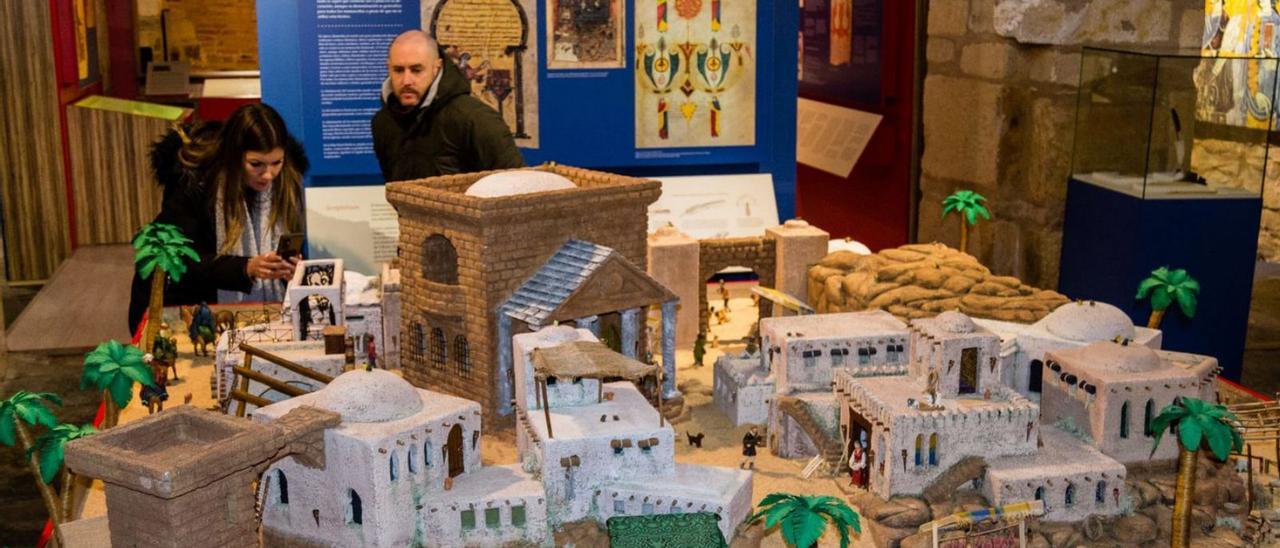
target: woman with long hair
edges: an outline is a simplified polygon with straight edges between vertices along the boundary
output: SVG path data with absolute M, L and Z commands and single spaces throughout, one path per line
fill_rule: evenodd
M 302 178 L 308 166 L 302 147 L 292 138 L 278 112 L 264 104 L 250 104 L 235 110 L 224 124 L 204 124 L 189 131 L 173 130 L 152 148 L 152 162 L 158 182 L 165 186 L 162 209 L 154 221 L 176 225 L 189 238 L 200 257 L 178 283 L 170 283 L 165 290 L 165 304 L 227 303 L 283 300 L 285 282 L 292 277 L 297 258 L 283 259 L 274 252 L 280 236 L 303 229 Z M 129 313 L 129 330 L 135 329 L 149 301 L 148 283 L 135 274 Z

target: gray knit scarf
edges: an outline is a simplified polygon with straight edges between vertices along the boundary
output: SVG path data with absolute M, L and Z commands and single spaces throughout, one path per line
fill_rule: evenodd
M 254 257 L 273 250 L 280 234 L 284 232 L 283 227 L 279 222 L 274 226 L 268 226 L 272 202 L 272 191 L 268 190 L 249 197 L 240 205 L 245 221 L 238 241 L 228 249 L 227 255 L 246 257 Z M 277 280 L 264 280 L 254 278 L 250 293 L 244 293 L 237 291 L 217 290 L 218 302 L 222 304 L 244 302 L 278 302 L 283 300 L 284 290 L 284 282 Z M 215 198 L 216 245 L 218 250 L 223 250 L 227 238 L 225 225 L 223 188 L 219 184 Z

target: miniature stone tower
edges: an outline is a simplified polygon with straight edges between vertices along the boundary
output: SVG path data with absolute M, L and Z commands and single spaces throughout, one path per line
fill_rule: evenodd
M 387 199 L 398 210 L 400 221 L 399 264 L 402 273 L 401 360 L 405 378 L 415 385 L 478 401 L 488 417 L 510 413 L 512 378 L 497 378 L 497 309 L 569 239 L 580 239 L 611 248 L 642 270 L 646 263 L 647 207 L 660 196 L 660 183 L 562 166 L 549 166 L 511 176 L 517 181 L 504 189 L 488 184 L 473 190 L 471 186 L 489 173 L 455 175 L 388 184 Z M 573 183 L 567 186 L 539 186 L 540 171 L 561 176 Z M 527 177 L 532 184 L 520 184 L 519 177 Z

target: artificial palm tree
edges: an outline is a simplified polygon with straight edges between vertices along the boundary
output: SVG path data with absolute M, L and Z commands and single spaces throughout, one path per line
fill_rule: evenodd
M 1237 427 L 1238 419 L 1221 404 L 1213 404 L 1194 398 L 1180 397 L 1164 408 L 1152 422 L 1151 428 L 1155 435 L 1153 442 L 1152 456 L 1156 450 L 1166 429 L 1175 428 L 1180 446 L 1172 526 L 1171 547 L 1176 548 L 1188 547 L 1198 459 L 1202 445 L 1207 445 L 1215 458 L 1224 462 L 1232 451 L 1240 451 L 1243 447 L 1243 438 Z
M 135 264 L 141 277 L 145 279 L 150 278 L 151 282 L 147 329 L 142 348 L 150 350 L 155 334 L 159 328 L 163 307 L 164 289 L 167 278 L 177 282 L 187 272 L 187 262 L 199 262 L 199 256 L 190 246 L 191 242 L 176 225 L 160 223 L 151 223 L 143 226 L 132 242 L 135 249 Z
M 128 404 L 132 398 L 134 381 L 147 386 L 154 386 L 153 374 L 149 366 L 144 363 L 142 351 L 135 347 L 121 344 L 113 339 L 99 345 L 85 357 L 81 388 L 86 389 L 92 387 L 103 393 L 106 410 L 103 423 L 103 428 L 109 428 L 117 424 L 120 410 Z
M 847 548 L 850 540 L 849 529 L 861 534 L 860 516 L 843 501 L 835 497 L 827 496 L 794 495 L 783 493 L 775 493 L 765 496 L 758 506 L 759 510 L 747 519 L 749 523 L 764 517 L 766 531 L 780 524 L 784 541 L 790 546 L 796 548 L 808 548 L 816 546 L 818 540 L 825 532 L 829 521 L 839 531 L 841 548 Z
M 960 252 L 967 252 L 968 230 L 969 225 L 976 225 L 979 217 L 989 220 L 990 216 L 989 210 L 981 203 L 987 199 L 976 192 L 969 190 L 959 190 L 944 199 L 942 217 L 945 218 L 951 211 L 960 214 Z
M 27 464 L 34 478 L 51 520 L 57 525 L 62 521 L 61 505 L 57 494 L 49 483 L 44 481 L 39 462 L 30 455 L 31 449 L 37 445 L 30 428 L 39 424 L 52 429 L 57 423 L 56 418 L 48 406 L 49 402 L 60 406 L 62 402 L 60 397 L 51 393 L 36 393 L 20 391 L 9 398 L 0 402 L 0 444 L 12 447 L 15 443 L 19 443 L 27 456 Z
M 35 445 L 26 449 L 26 459 L 38 461 L 39 480 L 48 486 L 61 473 L 60 515 L 64 521 L 71 518 L 75 487 L 75 480 L 69 469 L 64 466 L 65 445 L 70 441 L 97 433 L 97 429 L 90 425 L 77 426 L 69 424 L 59 424 L 52 427 L 36 439 Z
M 1197 296 L 1200 290 L 1200 284 L 1183 269 L 1170 270 L 1166 267 L 1161 267 L 1152 271 L 1150 276 L 1139 283 L 1136 299 L 1150 298 L 1152 310 L 1147 327 L 1153 329 L 1158 328 L 1168 307 L 1175 302 L 1187 318 L 1193 318 L 1197 307 Z

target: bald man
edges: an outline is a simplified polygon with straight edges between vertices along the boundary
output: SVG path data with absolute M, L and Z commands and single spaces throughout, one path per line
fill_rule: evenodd
M 499 113 L 470 94 L 470 83 L 454 63 L 444 60 L 437 43 L 419 29 L 400 34 L 390 46 L 387 62 L 388 76 L 382 87 L 383 107 L 373 116 L 372 129 L 375 151 L 385 181 L 394 181 L 470 172 L 522 167 L 524 162 L 509 130 Z

